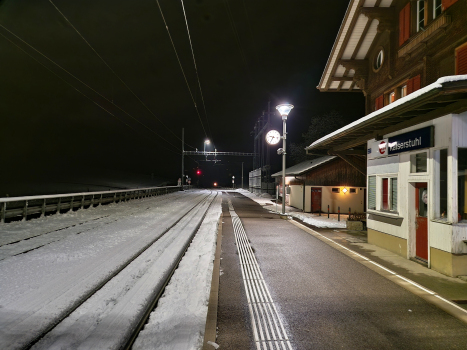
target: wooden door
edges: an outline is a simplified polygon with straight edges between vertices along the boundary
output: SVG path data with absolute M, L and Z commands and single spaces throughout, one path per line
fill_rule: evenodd
M 321 207 L 322 189 L 320 188 L 311 188 L 311 211 L 312 213 L 321 211 Z
M 416 256 L 424 260 L 428 261 L 428 225 L 427 221 L 428 205 L 428 198 L 427 183 L 416 183 L 415 187 L 415 199 L 416 221 L 415 225 L 416 227 Z

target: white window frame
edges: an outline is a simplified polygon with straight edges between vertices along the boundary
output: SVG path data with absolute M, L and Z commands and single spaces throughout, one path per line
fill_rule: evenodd
M 407 96 L 407 85 L 404 85 L 400 87 L 400 96 L 401 98 Z
M 438 16 L 442 14 L 442 0 L 437 0 L 433 0 L 433 19 L 437 18 Z M 436 11 L 439 7 L 440 11 L 437 17 L 436 12 Z M 439 4 L 438 6 L 436 5 L 437 1 L 439 2 Z
M 380 202 L 380 206 L 379 210 L 383 212 L 398 213 L 398 201 L 397 199 L 399 191 L 398 188 L 398 183 L 399 183 L 397 175 L 383 175 L 385 176 L 380 176 L 380 181 L 378 182 L 382 185 L 380 187 L 381 197 Z M 383 189 L 382 182 L 383 184 L 383 179 L 388 179 L 388 209 L 383 209 Z M 396 196 L 396 208 L 392 209 L 394 203 L 393 192 L 393 185 L 392 180 L 394 179 L 398 180 L 397 181 Z
M 416 15 L 417 21 L 417 26 L 416 31 L 419 32 L 419 31 L 424 29 L 425 13 L 425 3 L 423 0 L 421 1 L 417 1 L 417 17 Z M 420 9 L 422 3 L 423 5 L 423 11 L 422 9 L 423 17 L 423 24 L 421 27 L 420 24 L 421 20 L 420 15 L 421 10 Z

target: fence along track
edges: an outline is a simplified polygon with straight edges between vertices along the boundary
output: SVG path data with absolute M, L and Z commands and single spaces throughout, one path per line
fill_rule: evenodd
M 197 208 L 207 201 L 212 193 L 212 190 L 211 193 L 205 196 L 184 213 L 169 227 L 157 237 L 143 247 L 134 254 L 123 264 L 122 264 L 97 285 L 86 293 L 81 299 L 76 301 L 71 307 L 63 311 L 59 318 L 55 322 L 50 324 L 42 330 L 40 334 L 27 341 L 27 344 L 21 348 L 30 348 L 40 340 L 48 333 L 86 301 L 106 284 L 123 270 L 139 256 L 147 250 L 163 236 L 172 229 L 184 218 Z M 140 322 L 142 324 L 138 326 L 138 332 L 144 325 L 147 319 L 147 318 L 162 294 L 163 289 L 166 286 L 197 231 L 203 220 L 213 200 L 212 199 L 207 209 L 204 213 L 200 222 L 194 231 L 188 244 L 184 247 L 182 252 L 175 265 L 171 270 L 170 275 L 165 281 L 162 290 L 157 294 L 155 299 L 151 306 L 151 310 L 148 311 L 145 320 Z M 133 333 L 130 339 L 125 346 L 124 349 L 130 349 L 132 344 L 136 338 L 137 334 L 133 337 Z
M 239 256 L 242 274 L 251 319 L 255 342 L 257 350 L 276 350 L 293 350 L 290 342 L 267 286 L 254 254 L 243 226 L 240 219 L 236 213 L 229 198 L 229 210 L 232 220 L 237 248 Z
M 0 198 L 0 223 L 4 223 L 6 219 L 22 217 L 22 220 L 26 220 L 28 216 L 39 214 L 41 217 L 48 213 L 58 213 L 64 210 L 73 210 L 77 208 L 82 208 L 111 203 L 117 203 L 134 199 L 138 199 L 166 194 L 182 190 L 181 186 L 167 186 L 165 187 L 157 187 L 137 189 L 110 191 L 77 193 L 54 195 L 15 197 Z

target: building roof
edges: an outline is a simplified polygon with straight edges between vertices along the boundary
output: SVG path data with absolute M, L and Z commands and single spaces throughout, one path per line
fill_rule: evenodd
M 435 82 L 406 96 L 335 131 L 314 142 L 306 148 L 308 154 L 334 154 L 365 144 L 370 139 L 406 128 L 451 113 L 460 113 L 467 110 L 467 75 L 441 77 Z
M 322 91 L 361 91 L 354 80 L 355 72 L 355 63 L 362 62 L 366 62 L 369 50 L 379 31 L 383 30 L 385 25 L 388 23 L 387 19 L 394 17 L 394 9 L 390 7 L 394 0 L 351 0 L 336 39 L 321 79 L 317 88 Z
M 311 160 L 308 160 L 300 163 L 288 168 L 286 168 L 286 176 L 293 176 L 300 175 L 316 167 L 320 166 L 325 163 L 337 157 L 334 156 L 325 156 Z M 282 176 L 282 171 L 270 175 L 273 177 L 277 177 Z

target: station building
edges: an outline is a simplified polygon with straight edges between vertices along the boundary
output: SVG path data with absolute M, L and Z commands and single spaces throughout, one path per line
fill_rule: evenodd
M 307 154 L 332 155 L 343 158 L 366 153 L 367 212 L 368 241 L 407 258 L 412 259 L 449 276 L 467 275 L 467 24 L 467 0 L 436 0 L 420 1 L 398 0 L 351 0 L 318 87 L 323 92 L 362 92 L 366 99 L 366 116 L 324 137 L 307 147 Z
M 302 162 L 286 169 L 286 194 L 286 201 L 289 205 L 307 212 L 318 213 L 322 212 L 327 213 L 329 207 L 329 213 L 337 213 L 340 208 L 340 213 L 348 213 L 349 207 L 352 213 L 356 212 L 361 213 L 365 211 L 366 189 L 366 185 L 365 176 L 347 163 L 338 157 L 332 156 L 326 156 Z M 277 172 L 271 176 L 276 179 L 276 183 L 279 189 L 278 192 L 282 198 L 282 172 Z

